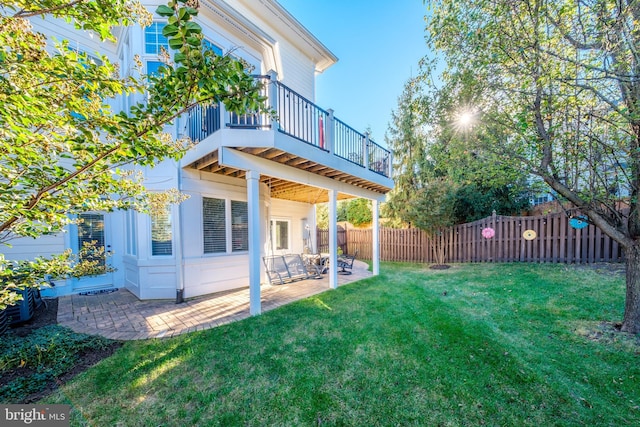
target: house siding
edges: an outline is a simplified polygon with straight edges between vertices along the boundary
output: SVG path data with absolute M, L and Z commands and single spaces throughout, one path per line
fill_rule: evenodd
M 42 236 L 36 239 L 26 237 L 14 239 L 8 242 L 12 245 L 1 249 L 6 259 L 32 260 L 39 256 L 46 254 L 61 254 L 66 248 L 68 243 L 65 240 L 65 236 L 62 232 L 54 235 L 48 235 Z
M 138 168 L 144 173 L 146 187 L 154 192 L 176 187 L 190 197 L 182 205 L 172 207 L 173 254 L 165 256 L 151 256 L 151 219 L 146 213 L 133 214 L 133 236 L 126 236 L 127 224 L 131 222 L 125 212 L 107 213 L 110 228 L 109 249 L 112 253 L 109 263 L 115 267 L 112 287 L 125 287 L 141 299 L 174 298 L 178 287 L 183 283 L 185 297 L 189 297 L 249 286 L 249 252 L 236 252 L 220 254 L 205 254 L 203 250 L 202 211 L 202 197 L 210 197 L 247 202 L 247 180 L 184 169 L 180 162 L 165 161 L 154 167 Z M 271 7 L 270 2 L 255 2 L 248 0 L 206 0 L 201 2 L 200 12 L 196 20 L 202 26 L 205 37 L 229 53 L 242 58 L 255 67 L 254 73 L 265 74 L 272 70 L 276 71 L 279 80 L 312 102 L 315 98 L 315 58 L 293 39 L 287 39 L 297 32 L 279 27 L 284 23 L 273 15 L 261 13 Z M 35 30 L 60 40 L 71 40 L 70 46 L 91 55 L 102 54 L 119 65 L 123 75 L 138 74 L 133 65 L 133 56 L 138 53 L 143 60 L 152 58 L 144 53 L 144 29 L 138 26 L 115 30 L 119 39 L 118 44 L 101 41 L 89 32 L 79 30 L 59 19 L 32 20 Z M 260 256 L 270 254 L 270 221 L 272 217 L 285 218 L 291 223 L 291 253 L 305 252 L 306 224 L 315 229 L 315 217 L 313 204 L 270 199 L 268 186 L 261 183 L 259 200 L 261 240 Z M 59 253 L 71 247 L 74 229 L 70 228 L 67 232 L 35 239 L 17 239 L 11 242 L 14 247 L 1 249 L 7 259 L 27 259 Z M 250 24 L 244 29 L 216 14 L 216 4 L 230 6 Z M 55 297 L 79 291 L 78 280 L 56 280 L 56 288 L 48 292 Z M 133 95 L 111 102 L 114 111 L 126 110 L 135 102 L 145 101 L 143 95 Z M 184 126 L 184 118 L 180 118 L 173 124 L 164 130 L 180 138 Z M 153 12 L 162 1 L 146 1 L 145 5 Z M 137 249 L 130 254 L 127 244 L 133 238 Z M 265 272 L 261 271 L 261 281 L 266 283 Z M 252 28 L 258 28 L 257 34 L 249 34 Z

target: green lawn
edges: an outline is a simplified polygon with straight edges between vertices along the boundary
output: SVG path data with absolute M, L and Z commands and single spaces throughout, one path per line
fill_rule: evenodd
M 457 265 L 448 270 L 430 270 L 421 265 L 383 264 L 382 275 L 343 287 L 237 323 L 172 339 L 127 343 L 114 355 L 80 376 L 46 401 L 50 403 L 67 403 L 73 406 L 72 425 L 112 426 L 117 425 L 146 426 L 290 426 L 337 425 L 382 426 L 398 425 L 435 426 L 600 426 L 640 425 L 640 345 L 637 338 L 614 333 L 610 323 L 621 320 L 624 294 L 623 277 L 606 272 L 561 265 L 493 264 Z

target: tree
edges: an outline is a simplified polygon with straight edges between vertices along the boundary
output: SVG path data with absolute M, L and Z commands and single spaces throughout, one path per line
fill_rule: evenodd
M 337 201 L 337 222 L 345 221 L 349 222 L 357 226 L 370 223 L 372 220 L 371 203 L 372 202 L 366 199 L 357 198 L 355 199 Z M 329 228 L 328 205 L 327 203 L 324 203 L 316 205 L 316 224 L 318 228 L 325 229 Z
M 624 247 L 627 265 L 625 309 L 621 329 L 634 334 L 640 333 L 640 206 L 638 198 L 640 170 L 640 59 L 637 54 L 640 44 L 640 4 L 636 1 L 592 0 L 547 2 L 542 0 L 472 0 L 464 3 L 451 0 L 428 1 L 432 9 L 427 25 L 430 46 L 444 54 L 447 72 L 442 76 L 446 86 L 464 85 L 473 95 L 473 111 L 476 120 L 474 144 L 492 154 L 504 164 L 514 164 L 539 177 L 555 192 L 577 207 L 591 222 Z
M 192 144 L 189 140 L 173 140 L 162 128 L 194 105 L 223 102 L 230 111 L 240 112 L 264 110 L 259 87 L 253 78 L 245 73 L 242 64 L 231 56 L 219 56 L 202 46 L 201 27 L 191 19 L 197 15 L 197 1 L 173 0 L 157 9 L 158 14 L 169 19 L 162 33 L 168 38 L 173 55 L 165 54 L 165 64 L 156 75 L 121 75 L 116 65 L 103 56 L 97 61 L 85 53 L 73 51 L 65 41 L 55 44 L 44 35 L 34 31 L 29 20 L 49 16 L 61 18 L 97 35 L 103 42 L 115 40 L 111 27 L 151 23 L 152 15 L 137 1 L 121 0 L 8 0 L 0 8 L 0 214 L 0 244 L 6 244 L 16 237 L 34 237 L 61 231 L 81 212 L 126 209 L 147 210 L 158 204 L 178 199 L 173 192 L 153 199 L 146 192 L 140 176 L 132 172 L 134 167 L 152 165 L 164 159 L 179 159 Z M 33 285 L 33 276 L 26 273 L 30 265 L 10 262 L 0 255 L 0 270 L 5 271 L 0 291 L 0 307 L 13 298 L 7 290 L 15 287 Z M 78 273 L 70 258 L 64 256 L 38 260 L 39 275 L 49 270 L 58 274 L 73 272 L 55 266 L 62 263 Z M 140 93 L 143 100 L 126 111 L 115 112 L 110 106 L 116 98 Z M 10 271 L 22 271 L 12 277 Z
M 359 198 L 349 200 L 346 204 L 346 220 L 355 226 L 359 226 L 372 223 L 372 214 L 371 201 L 366 199 Z
M 501 215 L 519 215 L 524 210 L 529 209 L 529 193 L 520 189 L 526 185 L 506 185 L 499 187 L 486 187 L 479 183 L 471 183 L 458 188 L 454 195 L 454 205 L 453 209 L 454 223 L 456 224 L 472 222 L 490 216 L 494 212 Z
M 393 153 L 393 170 L 394 188 L 389 194 L 386 202 L 383 206 L 383 216 L 397 223 L 410 223 L 412 212 L 411 206 L 419 189 L 423 187 L 426 180 L 425 173 L 428 163 L 426 151 L 426 138 L 422 131 L 425 123 L 424 100 L 421 92 L 420 81 L 416 79 L 411 79 L 406 82 L 402 93 L 398 99 L 398 108 L 392 112 L 392 120 L 385 136 L 387 145 Z
M 439 267 L 446 264 L 446 246 L 442 238 L 445 230 L 453 225 L 455 220 L 454 211 L 455 204 L 456 184 L 446 177 L 433 178 L 424 186 L 418 190 L 415 198 L 410 205 L 408 221 L 414 226 L 429 233 L 431 247 L 436 263 Z

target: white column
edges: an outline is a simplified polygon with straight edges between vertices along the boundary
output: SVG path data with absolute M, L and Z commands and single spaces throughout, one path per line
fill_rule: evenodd
M 261 239 L 260 220 L 259 173 L 250 170 L 246 172 L 247 188 L 248 216 L 249 273 L 250 315 L 259 315 L 261 311 L 260 274 L 261 263 L 260 257 L 261 253 L 260 244 Z
M 329 280 L 329 285 L 331 289 L 336 289 L 338 286 L 338 278 L 337 271 L 338 273 L 337 260 L 337 248 L 338 244 L 337 237 L 337 190 L 328 190 L 329 206 L 329 251 L 330 257 Z
M 379 247 L 379 204 L 378 200 L 372 200 L 372 220 L 372 253 L 373 271 L 373 275 L 379 275 L 379 258 L 380 254 Z

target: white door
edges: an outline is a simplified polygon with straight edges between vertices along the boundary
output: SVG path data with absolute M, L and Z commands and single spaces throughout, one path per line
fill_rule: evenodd
M 97 259 L 99 266 L 106 266 L 109 261 L 105 255 L 111 252 L 111 234 L 109 217 L 102 213 L 85 213 L 77 216 L 81 221 L 72 229 L 71 240 L 71 248 L 76 255 L 86 242 L 92 244 L 97 248 L 101 248 L 104 250 L 103 255 Z M 94 276 L 86 276 L 78 279 L 74 279 L 74 290 L 79 291 L 91 289 L 99 289 L 113 287 L 113 272 L 107 272 L 103 274 Z

